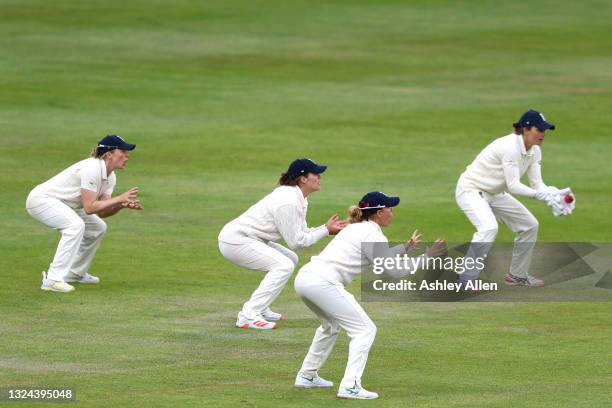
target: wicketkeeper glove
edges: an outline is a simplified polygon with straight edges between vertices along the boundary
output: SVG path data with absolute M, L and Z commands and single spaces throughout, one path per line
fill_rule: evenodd
M 554 187 L 548 187 L 548 186 L 540 189 L 536 191 L 535 199 L 545 202 L 548 206 L 552 206 L 555 202 L 555 198 L 558 194 L 559 190 Z
M 573 197 L 570 187 L 560 190 L 553 186 L 547 186 L 537 191 L 535 198 L 546 203 L 552 210 L 554 216 L 567 215 L 571 214 L 575 206 L 575 199 L 571 200 L 566 200 L 566 196 L 570 196 Z
M 553 208 L 553 215 L 557 216 L 562 215 L 570 215 L 575 208 L 576 202 L 575 196 L 569 187 L 559 191 L 559 202 L 561 209 L 558 214 L 557 214 Z

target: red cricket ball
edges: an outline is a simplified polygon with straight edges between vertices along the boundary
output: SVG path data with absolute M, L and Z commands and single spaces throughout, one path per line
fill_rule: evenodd
M 574 196 L 572 194 L 568 194 L 564 196 L 564 200 L 567 204 L 571 204 L 574 200 Z

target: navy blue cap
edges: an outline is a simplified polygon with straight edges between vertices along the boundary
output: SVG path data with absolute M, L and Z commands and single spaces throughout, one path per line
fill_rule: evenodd
M 108 135 L 99 141 L 97 147 L 97 151 L 101 154 L 115 149 L 126 150 L 131 150 L 135 149 L 136 145 L 128 143 L 120 136 L 116 135 Z
M 287 172 L 290 176 L 294 178 L 300 176 L 305 176 L 309 173 L 313 173 L 318 174 L 322 173 L 326 170 L 327 166 L 323 165 L 318 165 L 313 161 L 309 159 L 305 158 L 301 158 L 293 161 L 290 165 Z
M 555 129 L 555 125 L 547 122 L 543 114 L 534 110 L 529 110 L 523 114 L 517 123 L 513 124 L 516 126 L 520 126 L 525 127 L 530 126 L 534 126 L 540 130 L 544 131 L 548 129 L 553 130 Z
M 381 192 L 370 192 L 363 196 L 363 197 L 359 203 L 359 208 L 362 210 L 376 210 L 384 208 L 393 207 L 397 206 L 400 201 L 400 197 L 390 197 Z

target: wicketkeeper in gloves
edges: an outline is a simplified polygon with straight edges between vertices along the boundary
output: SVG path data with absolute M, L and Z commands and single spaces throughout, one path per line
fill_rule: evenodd
M 112 198 L 112 193 L 116 183 L 115 169 L 124 169 L 129 157 L 129 152 L 136 147 L 117 135 L 110 135 L 103 138 L 92 151 L 91 157 L 74 164 L 47 181 L 35 187 L 30 193 L 26 202 L 26 210 L 31 216 L 45 225 L 61 232 L 61 237 L 54 257 L 47 272 L 43 274 L 41 290 L 66 293 L 73 291 L 74 287 L 67 282 L 73 282 L 95 284 L 99 282 L 99 278 L 88 273 L 89 268 L 105 234 L 107 227 L 102 218 L 111 216 L 126 208 L 138 210 L 142 209 L 137 196 L 139 189 L 135 187 L 120 195 Z
M 308 202 L 307 197 L 312 193 L 320 190 L 320 179 L 327 166 L 317 164 L 311 160 L 306 158 L 293 161 L 286 172 L 281 175 L 278 187 L 251 207 L 244 213 L 224 226 L 218 237 L 220 253 L 228 260 L 247 269 L 266 272 L 258 288 L 254 292 L 238 314 L 236 326 L 242 328 L 250 328 L 263 330 L 276 328 L 276 321 L 282 319 L 282 314 L 270 311 L 270 306 L 283 289 L 298 262 L 298 256 L 291 250 L 311 246 L 326 236 L 336 234 L 347 224 L 334 215 L 323 225 L 315 228 L 308 228 L 306 221 Z M 289 248 L 277 243 L 283 239 Z
M 390 224 L 393 218 L 393 208 L 399 204 L 399 197 L 390 197 L 381 192 L 370 192 L 363 197 L 357 206 L 349 207 L 350 225 L 343 229 L 325 248 L 322 252 L 301 268 L 295 280 L 295 290 L 306 305 L 319 317 L 321 324 L 316 332 L 309 350 L 296 377 L 295 386 L 302 388 L 333 387 L 333 383 L 319 376 L 320 369 L 329 357 L 341 328 L 346 331 L 350 339 L 348 361 L 337 395 L 341 398 L 356 399 L 377 399 L 379 394 L 366 390 L 361 383 L 361 378 L 365 368 L 369 352 L 376 334 L 376 326 L 352 294 L 345 289 L 364 269 L 370 267 L 376 258 L 392 258 L 414 248 L 420 241 L 420 236 L 416 230 L 410 239 L 403 244 L 390 247 L 382 229 Z M 427 250 L 426 256 L 439 256 L 446 251 L 445 241 L 439 237 Z M 415 272 L 405 268 L 400 270 L 396 268 L 384 271 L 396 278 Z
M 485 257 L 496 237 L 498 230 L 498 219 L 509 227 L 515 234 L 513 254 L 509 271 L 505 276 L 505 283 L 517 286 L 543 286 L 544 281 L 528 275 L 534 246 L 537 239 L 538 221 L 521 202 L 516 199 L 513 194 L 536 199 L 545 203 L 551 208 L 554 215 L 570 215 L 575 206 L 575 201 L 570 188 L 560 190 L 543 182 L 541 173 L 542 147 L 547 130 L 554 130 L 555 126 L 547 121 L 544 115 L 534 110 L 529 110 L 522 115 L 518 122 L 513 124 L 514 132 L 506 136 L 496 139 L 486 147 L 480 153 L 461 175 L 457 183 L 456 194 L 456 202 L 476 229 L 466 258 Z M 458 279 L 463 282 L 477 278 L 480 271 L 475 269 L 465 271 Z M 523 184 L 520 178 L 527 174 L 530 186 Z

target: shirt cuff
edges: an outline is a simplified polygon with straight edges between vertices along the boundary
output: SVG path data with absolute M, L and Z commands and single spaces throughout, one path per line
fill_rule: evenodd
M 96 187 L 86 186 L 80 186 L 81 189 L 83 189 L 97 193 L 97 189 Z
M 313 231 L 313 235 L 315 239 L 315 242 L 317 242 L 330 234 L 328 230 L 324 223 Z

